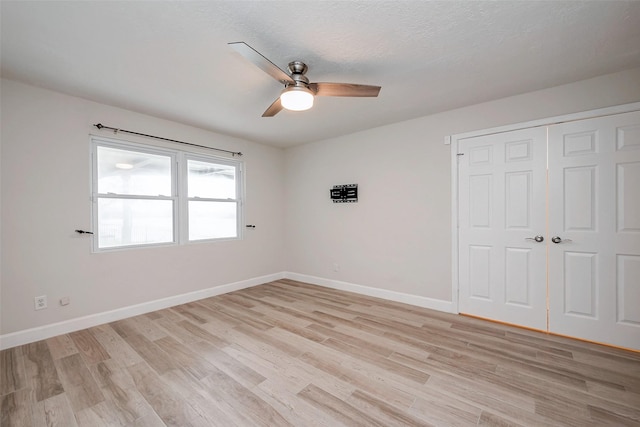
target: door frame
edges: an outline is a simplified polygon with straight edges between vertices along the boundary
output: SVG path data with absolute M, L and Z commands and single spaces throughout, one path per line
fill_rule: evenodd
M 450 144 L 451 178 L 451 184 L 452 240 L 452 301 L 451 312 L 459 314 L 459 239 L 458 226 L 459 222 L 458 207 L 458 179 L 459 173 L 458 156 L 460 141 L 467 138 L 501 133 L 530 128 L 545 126 L 606 116 L 636 111 L 640 111 L 640 102 L 632 103 L 569 114 L 545 118 L 536 120 L 452 135 L 445 137 L 445 144 Z

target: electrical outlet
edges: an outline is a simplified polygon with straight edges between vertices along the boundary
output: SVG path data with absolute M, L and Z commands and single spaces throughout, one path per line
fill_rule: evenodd
M 67 296 L 60 298 L 59 302 L 61 306 L 65 306 L 70 304 L 70 298 Z
M 42 295 L 34 298 L 34 302 L 35 310 L 39 310 L 46 309 L 47 307 L 47 297 L 46 295 Z
M 333 271 L 335 272 L 339 272 L 340 270 L 340 265 L 338 263 L 334 263 L 333 266 Z

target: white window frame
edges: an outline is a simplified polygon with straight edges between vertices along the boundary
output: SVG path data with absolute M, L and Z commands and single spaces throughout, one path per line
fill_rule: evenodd
M 180 222 L 181 232 L 181 243 L 186 244 L 192 244 L 204 242 L 227 240 L 236 240 L 240 239 L 242 230 L 241 226 L 243 218 L 242 209 L 243 192 L 244 190 L 242 178 L 242 162 L 199 153 L 182 152 L 179 163 L 180 175 L 183 179 L 179 180 L 181 185 L 180 192 L 183 196 L 180 200 L 180 214 L 185 220 Z M 188 202 L 192 201 L 236 203 L 236 237 L 231 237 L 207 239 L 189 240 L 189 221 Z M 199 161 L 218 164 L 235 167 L 236 169 L 236 199 L 227 199 L 195 197 L 189 197 L 188 190 L 188 160 Z
M 216 242 L 234 240 L 239 240 L 243 239 L 244 209 L 244 165 L 242 161 L 195 152 L 157 147 L 134 142 L 91 135 L 90 140 L 91 149 L 90 161 L 91 179 L 90 183 L 91 199 L 91 211 L 93 236 L 92 251 L 95 253 L 147 248 Z M 98 199 L 107 198 L 158 200 L 173 200 L 173 240 L 169 242 L 116 246 L 99 248 Z M 171 158 L 171 195 L 146 196 L 119 194 L 99 194 L 97 190 L 98 185 L 97 150 L 99 146 L 132 151 L 147 154 L 167 156 Z M 189 200 L 216 201 L 231 203 L 236 203 L 236 237 L 189 240 L 188 207 Z M 188 160 L 201 161 L 235 167 L 236 171 L 236 199 L 230 199 L 188 198 Z

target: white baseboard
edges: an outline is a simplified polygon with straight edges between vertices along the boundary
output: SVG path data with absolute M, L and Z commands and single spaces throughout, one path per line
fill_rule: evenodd
M 376 288 L 339 281 L 291 272 L 284 272 L 284 278 L 331 288 L 389 300 L 449 313 L 454 313 L 454 306 L 452 302 L 448 301 L 413 295 L 382 289 Z
M 347 291 L 445 312 L 454 312 L 454 307 L 452 302 L 376 288 L 291 272 L 280 272 L 219 286 L 165 298 L 95 314 L 77 318 L 12 333 L 0 335 L 0 350 L 6 349 L 103 324 L 162 309 L 263 284 L 285 278 L 335 289 Z
M 284 273 L 281 272 L 214 287 L 125 307 L 96 314 L 81 317 L 12 333 L 0 335 L 0 350 L 45 339 L 55 336 L 68 333 L 146 313 L 186 303 L 259 285 L 284 278 Z

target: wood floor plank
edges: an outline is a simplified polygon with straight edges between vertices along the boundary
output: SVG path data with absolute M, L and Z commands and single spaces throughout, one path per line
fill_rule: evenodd
M 479 419 L 482 411 L 479 407 L 451 396 L 442 393 L 437 388 L 425 387 L 421 392 L 410 409 L 409 413 L 429 423 L 436 425 L 445 425 L 449 426 L 458 425 L 474 425 Z
M 424 384 L 429 379 L 430 375 L 420 370 L 412 368 L 372 352 L 367 349 L 331 338 L 323 342 L 323 344 L 333 349 L 352 356 L 376 366 L 381 369 L 391 373 L 391 374 L 405 378 L 420 384 Z
M 306 386 L 312 379 L 308 376 L 303 376 L 296 372 L 292 373 L 289 365 L 284 365 L 280 362 L 284 359 L 277 353 L 272 353 L 267 349 L 259 346 L 251 348 L 246 348 L 242 345 L 236 344 L 232 344 L 224 349 L 225 352 L 242 363 L 249 366 L 254 370 L 266 378 L 277 378 L 279 382 L 286 384 L 287 388 L 295 393 Z
M 208 387 L 188 373 L 182 370 L 173 370 L 162 375 L 163 382 L 175 393 L 183 399 L 199 416 L 198 422 L 206 422 L 208 426 L 218 426 L 222 427 L 233 426 L 250 425 L 246 414 L 237 411 L 224 400 L 217 398 L 213 398 L 209 392 Z
M 314 323 L 320 324 L 327 327 L 333 327 L 332 323 L 323 321 L 312 313 L 301 310 L 286 302 L 282 299 L 268 299 L 261 300 L 262 305 L 270 307 L 273 311 L 285 314 L 295 319 L 295 322 L 308 322 L 309 324 Z M 207 300 L 203 300 L 203 302 Z
M 75 344 L 69 335 L 70 334 L 64 334 L 47 339 L 46 342 L 48 346 L 53 359 L 59 359 L 79 352 Z
M 129 427 L 166 427 L 166 426 L 159 416 L 155 412 L 140 418 L 134 421 Z
M 384 427 L 385 425 L 382 420 L 377 420 L 355 407 L 312 384 L 311 384 L 297 394 L 298 396 L 325 412 L 338 421 L 347 425 L 360 426 L 373 426 Z
M 590 416 L 587 405 L 576 404 L 576 403 L 567 405 L 567 399 L 559 402 L 552 399 L 546 399 L 543 401 L 537 401 L 536 406 L 535 413 L 553 421 L 561 425 L 580 427 L 585 425 L 589 422 Z
M 606 385 L 640 393 L 640 378 L 629 374 L 629 370 L 615 372 L 617 371 L 609 369 L 609 364 L 604 362 L 599 365 L 599 369 L 595 370 L 591 366 L 575 360 L 569 361 L 565 359 L 550 355 L 546 355 L 544 358 L 545 365 L 551 365 L 558 371 L 570 373 L 575 376 L 590 382 L 597 382 Z
M 180 344 L 178 341 L 171 337 L 166 336 L 153 342 L 155 344 L 168 355 L 169 355 L 176 366 L 189 373 L 199 380 L 207 376 L 215 367 L 204 358 L 189 348 Z
M 137 390 L 134 380 L 124 366 L 113 360 L 107 360 L 98 363 L 90 367 L 91 372 L 99 385 L 107 403 L 103 406 L 108 406 L 113 413 L 117 416 L 117 420 L 125 425 L 130 424 L 137 419 L 146 416 L 153 411 L 150 406 Z M 101 416 L 104 411 L 93 408 L 94 412 Z
M 310 320 L 304 320 L 299 317 L 294 316 L 286 311 L 281 309 L 282 307 L 264 300 L 256 300 L 251 297 L 245 297 L 257 303 L 253 308 L 253 310 L 268 315 L 272 322 L 276 321 L 282 324 L 293 325 L 303 328 L 314 322 Z
M 234 328 L 234 331 L 247 337 L 256 342 L 259 342 L 272 348 L 278 349 L 279 352 L 282 352 L 294 358 L 298 356 L 302 353 L 301 349 L 284 340 L 282 340 L 265 331 L 258 331 L 249 326 L 241 325 Z
M 480 426 L 503 427 L 523 427 L 522 424 L 518 424 L 509 420 L 503 418 L 495 414 L 485 411 L 483 411 L 481 415 L 477 425 Z
M 102 325 L 92 328 L 92 333 L 96 339 L 107 352 L 110 356 L 112 360 L 116 360 L 123 366 L 131 366 L 143 361 L 142 357 L 115 331 L 111 325 Z
M 217 303 L 212 301 L 209 299 L 199 301 L 198 303 L 183 304 L 172 308 L 174 310 L 186 319 L 196 324 L 203 324 L 209 322 L 209 321 L 222 320 L 221 317 L 225 317 L 229 318 L 229 316 L 223 316 L 217 313 Z M 234 319 L 230 319 L 237 324 L 242 323 Z M 209 307 L 209 303 L 213 305 L 213 307 Z
M 223 303 L 214 303 L 211 307 L 218 313 L 238 322 L 238 327 L 251 327 L 257 330 L 266 330 L 272 328 L 273 325 L 263 321 L 258 313 L 254 312 L 243 312 L 241 307 L 237 307 L 235 308 L 229 305 L 223 305 Z
M 138 353 L 139 356 L 160 374 L 162 374 L 173 369 L 177 369 L 177 366 L 173 360 L 173 358 L 163 351 L 153 342 L 147 338 L 139 334 L 133 330 L 114 325 L 114 329 L 120 334 L 125 342 Z
M 229 344 L 225 340 L 201 327 L 186 320 L 172 321 L 163 318 L 155 321 L 171 335 L 182 342 L 189 345 L 204 340 L 220 347 L 223 347 Z
M 132 327 L 136 329 L 139 334 L 145 337 L 151 341 L 157 340 L 167 336 L 167 333 L 161 328 L 152 320 L 148 316 L 140 315 L 127 319 L 127 321 Z
M 175 307 L 171 307 L 173 308 L 168 308 L 164 309 L 154 312 L 156 315 L 154 320 L 157 320 L 161 318 L 170 321 L 177 323 L 185 318 L 175 311 Z
M 31 416 L 30 394 L 32 390 L 26 389 L 21 389 L 10 393 L 0 397 L 0 426 L 5 427 L 16 427 L 29 426 L 33 424 Z
M 77 426 L 77 421 L 74 412 L 68 399 L 66 393 L 62 393 L 39 402 L 35 403 L 32 409 L 32 414 L 34 423 L 34 427 L 73 427 Z
M 267 403 L 252 391 L 236 381 L 222 371 L 217 370 L 205 378 L 201 381 L 214 398 L 226 401 L 230 406 L 234 407 L 236 411 L 242 412 L 249 417 L 252 424 L 268 427 L 273 426 L 290 426 L 291 424 L 274 408 Z
M 167 426 L 173 426 L 178 427 L 207 425 L 207 420 L 192 407 L 188 403 L 185 399 L 160 378 L 157 372 L 150 368 L 144 363 L 140 363 L 127 368 L 135 382 L 136 388 Z
M 425 313 L 422 311 L 410 309 L 403 305 L 389 306 L 373 304 L 364 305 L 352 304 L 349 308 L 361 316 L 373 316 L 390 320 L 413 326 L 428 327 L 438 326 L 444 328 L 450 328 L 452 324 L 451 319 L 442 319 L 431 316 L 425 316 Z
M 640 395 L 630 392 L 624 392 L 618 389 L 605 388 L 598 384 L 594 386 L 601 389 L 601 393 L 593 393 L 593 386 L 589 392 L 586 388 L 578 387 L 572 384 L 545 381 L 526 370 L 519 371 L 511 369 L 504 372 L 499 368 L 497 382 L 509 382 L 519 393 L 531 396 L 539 400 L 544 399 L 551 399 L 555 402 L 562 402 L 565 396 L 571 396 L 571 400 L 589 406 L 607 406 L 622 415 L 635 418 L 640 420 Z M 565 406 L 570 407 L 572 402 L 570 402 Z
M 454 396 L 464 402 L 486 411 L 491 411 L 512 422 L 521 422 L 525 425 L 536 426 L 545 426 L 560 425 L 555 421 L 548 419 L 535 413 L 535 400 L 530 398 L 511 395 L 507 390 L 493 390 L 490 385 L 477 384 L 472 380 L 467 380 L 457 377 L 452 378 L 444 376 L 432 376 L 427 384 L 434 389 L 448 396 Z
M 68 334 L 75 344 L 76 347 L 88 364 L 92 364 L 109 359 L 111 357 L 108 353 L 95 337 L 90 329 L 86 329 Z
M 315 385 L 334 395 L 345 399 L 352 394 L 355 389 L 354 386 L 343 381 L 336 381 L 335 377 L 328 375 L 322 370 L 310 364 L 304 362 L 303 358 L 298 358 L 289 360 L 291 361 L 286 365 L 285 375 L 292 378 L 296 378 L 298 384 L 305 384 L 299 389 L 295 390 L 296 393 L 313 381 Z M 289 343 L 302 351 L 314 354 L 319 354 L 332 351 L 331 349 L 320 344 L 314 340 L 310 340 L 300 335 L 291 332 L 287 330 L 273 329 L 267 332 L 283 341 L 291 342 Z
M 80 426 L 222 426 L 280 426 L 331 427 L 360 425 L 409 426 L 633 426 L 640 427 L 640 354 L 471 318 L 284 279 L 277 281 L 0 351 L 0 423 L 1 427 Z
M 294 426 L 317 427 L 337 427 L 342 425 L 323 411 L 302 399 L 294 393 L 283 384 L 274 380 L 268 380 L 253 388 L 254 392 L 273 407 Z
M 640 411 L 640 394 L 635 392 L 631 392 L 624 389 L 613 388 L 597 383 L 593 383 L 587 382 L 587 393 L 585 393 L 585 399 L 603 399 L 608 401 L 620 403 L 632 407 L 637 407 Z
M 105 400 L 104 396 L 100 388 L 89 371 L 80 354 L 74 354 L 55 361 L 55 365 L 60 376 L 60 379 L 69 400 L 74 411 L 79 411 L 85 408 L 91 407 Z
M 0 351 L 0 396 L 8 394 L 24 388 L 27 386 L 26 375 L 23 356 L 21 346 Z
M 55 364 L 48 347 L 45 341 L 39 341 L 34 343 L 28 344 L 22 347 L 24 356 L 25 370 L 29 387 L 35 391 L 35 397 L 36 401 L 41 401 L 49 398 L 64 392 L 64 389 L 60 380 Z
M 213 365 L 246 387 L 250 388 L 255 386 L 268 379 L 254 370 L 249 366 L 232 357 L 221 349 L 207 341 L 201 341 L 194 344 L 192 347 L 194 351 Z
M 330 375 L 334 376 L 338 380 L 343 381 L 369 393 L 406 410 L 412 405 L 415 399 L 411 393 L 404 391 L 398 389 L 389 384 L 389 379 L 382 375 L 376 375 L 374 371 L 368 369 L 364 366 L 345 357 L 340 360 L 333 358 L 327 353 L 305 353 L 299 358 L 303 361 Z
M 275 330 L 286 331 L 301 337 L 302 338 L 316 342 L 322 342 L 328 338 L 324 335 L 314 331 L 308 328 L 309 325 L 300 326 L 299 322 L 293 323 L 286 322 L 279 319 L 275 319 L 270 323 L 273 323 L 276 328 Z
M 602 425 L 629 426 L 636 426 L 640 425 L 640 417 L 636 416 L 629 416 L 621 415 L 612 411 L 597 407 L 589 406 L 588 407 L 590 418 L 594 423 Z
M 403 411 L 386 402 L 364 392 L 360 390 L 355 390 L 351 396 L 345 401 L 355 408 L 381 422 L 386 426 L 431 426 L 432 424 L 411 414 L 412 413 Z
M 77 411 L 75 411 L 75 417 L 79 426 L 80 427 L 98 427 L 102 426 L 106 427 L 113 426 L 123 426 L 128 424 L 129 418 L 116 407 L 112 401 L 106 400 L 94 405 Z
M 356 336 L 342 333 L 332 328 L 327 328 L 317 324 L 313 324 L 307 327 L 309 329 L 315 331 L 324 335 L 328 338 L 332 338 L 336 341 L 340 341 L 344 343 L 348 343 L 353 346 L 357 347 L 367 352 L 373 353 L 382 357 L 386 357 L 392 354 L 394 350 L 392 348 L 373 343 L 370 340 L 362 339 Z

